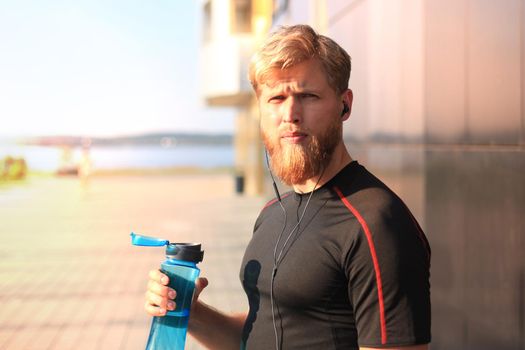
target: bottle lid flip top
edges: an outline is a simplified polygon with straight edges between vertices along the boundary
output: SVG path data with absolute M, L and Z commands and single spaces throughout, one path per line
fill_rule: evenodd
M 171 243 L 167 240 L 159 238 L 145 236 L 132 232 L 130 235 L 132 244 L 136 246 L 142 246 L 157 247 L 166 246 L 166 254 L 169 258 L 197 263 L 202 262 L 204 251 L 201 250 L 201 244 L 197 243 Z

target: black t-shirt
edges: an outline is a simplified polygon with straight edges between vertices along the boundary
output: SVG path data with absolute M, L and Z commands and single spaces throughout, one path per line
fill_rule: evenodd
M 430 250 L 426 239 L 418 224 L 406 206 L 390 189 L 355 161 L 348 165 L 325 185 L 314 191 L 302 220 L 285 245 L 286 240 L 301 216 L 310 195 L 290 192 L 282 196 L 282 204 L 286 211 L 286 219 L 279 202 L 273 200 L 264 207 L 255 224 L 253 236 L 246 250 L 240 273 L 241 280 L 248 297 L 250 309 L 244 328 L 242 348 L 267 350 L 276 348 L 273 317 L 277 330 L 280 349 L 356 349 L 360 346 L 383 347 L 430 343 L 430 289 L 429 280 Z M 274 318 L 271 305 L 270 290 L 274 260 L 274 249 L 278 256 L 282 250 L 273 284 Z M 275 249 L 280 233 L 282 237 Z

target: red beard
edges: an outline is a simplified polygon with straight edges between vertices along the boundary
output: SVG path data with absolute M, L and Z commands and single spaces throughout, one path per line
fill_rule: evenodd
M 342 136 L 342 123 L 338 120 L 329 126 L 325 133 L 317 136 L 309 134 L 306 144 L 281 144 L 281 140 L 278 134 L 272 137 L 263 130 L 261 132 L 264 144 L 271 158 L 271 166 L 272 170 L 286 185 L 303 184 L 309 179 L 319 176 L 323 170 L 327 167 L 331 159 L 333 153 Z

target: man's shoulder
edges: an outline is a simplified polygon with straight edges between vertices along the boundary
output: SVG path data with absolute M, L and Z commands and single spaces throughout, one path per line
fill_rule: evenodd
M 389 209 L 397 206 L 401 204 L 399 198 L 388 186 L 362 166 L 359 165 L 351 176 L 341 177 L 333 185 L 333 189 L 343 202 L 349 202 L 356 206 L 360 207 L 364 210 L 380 211 Z
M 277 197 L 268 201 L 261 209 L 255 223 L 255 231 L 259 227 L 262 222 L 269 218 L 273 218 L 276 214 L 276 210 L 280 212 L 282 211 L 281 204 Z M 290 191 L 280 195 L 281 202 L 286 200 L 290 198 L 288 197 L 294 192 Z
M 263 207 L 261 211 L 261 213 L 266 209 L 274 206 L 279 204 L 279 198 L 277 197 L 275 197 L 267 202 Z M 280 199 L 283 200 L 287 198 L 293 192 L 291 191 L 284 193 L 281 195 L 280 195 Z
M 334 189 L 342 203 L 346 206 L 349 211 L 356 216 L 367 217 L 375 219 L 387 218 L 404 209 L 403 203 L 396 194 L 386 187 L 375 185 L 368 185 L 370 186 L 357 187 L 350 191 L 346 191 L 342 188 L 335 186 Z
M 341 181 L 334 185 L 333 189 L 337 194 L 342 203 L 359 221 L 376 223 L 387 222 L 391 224 L 393 220 L 399 220 L 403 218 L 409 219 L 412 215 L 408 208 L 396 193 L 392 190 L 378 178 L 362 167 L 359 174 L 350 181 Z

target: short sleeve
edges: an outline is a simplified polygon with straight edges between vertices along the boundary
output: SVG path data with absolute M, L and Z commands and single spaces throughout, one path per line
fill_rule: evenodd
M 344 257 L 344 266 L 348 281 L 348 293 L 354 312 L 360 346 L 380 347 L 403 346 L 430 343 L 430 313 L 429 254 L 428 245 L 417 223 L 403 203 L 395 197 L 376 207 L 355 207 L 347 200 L 347 205 L 359 223 L 359 232 L 352 238 Z

